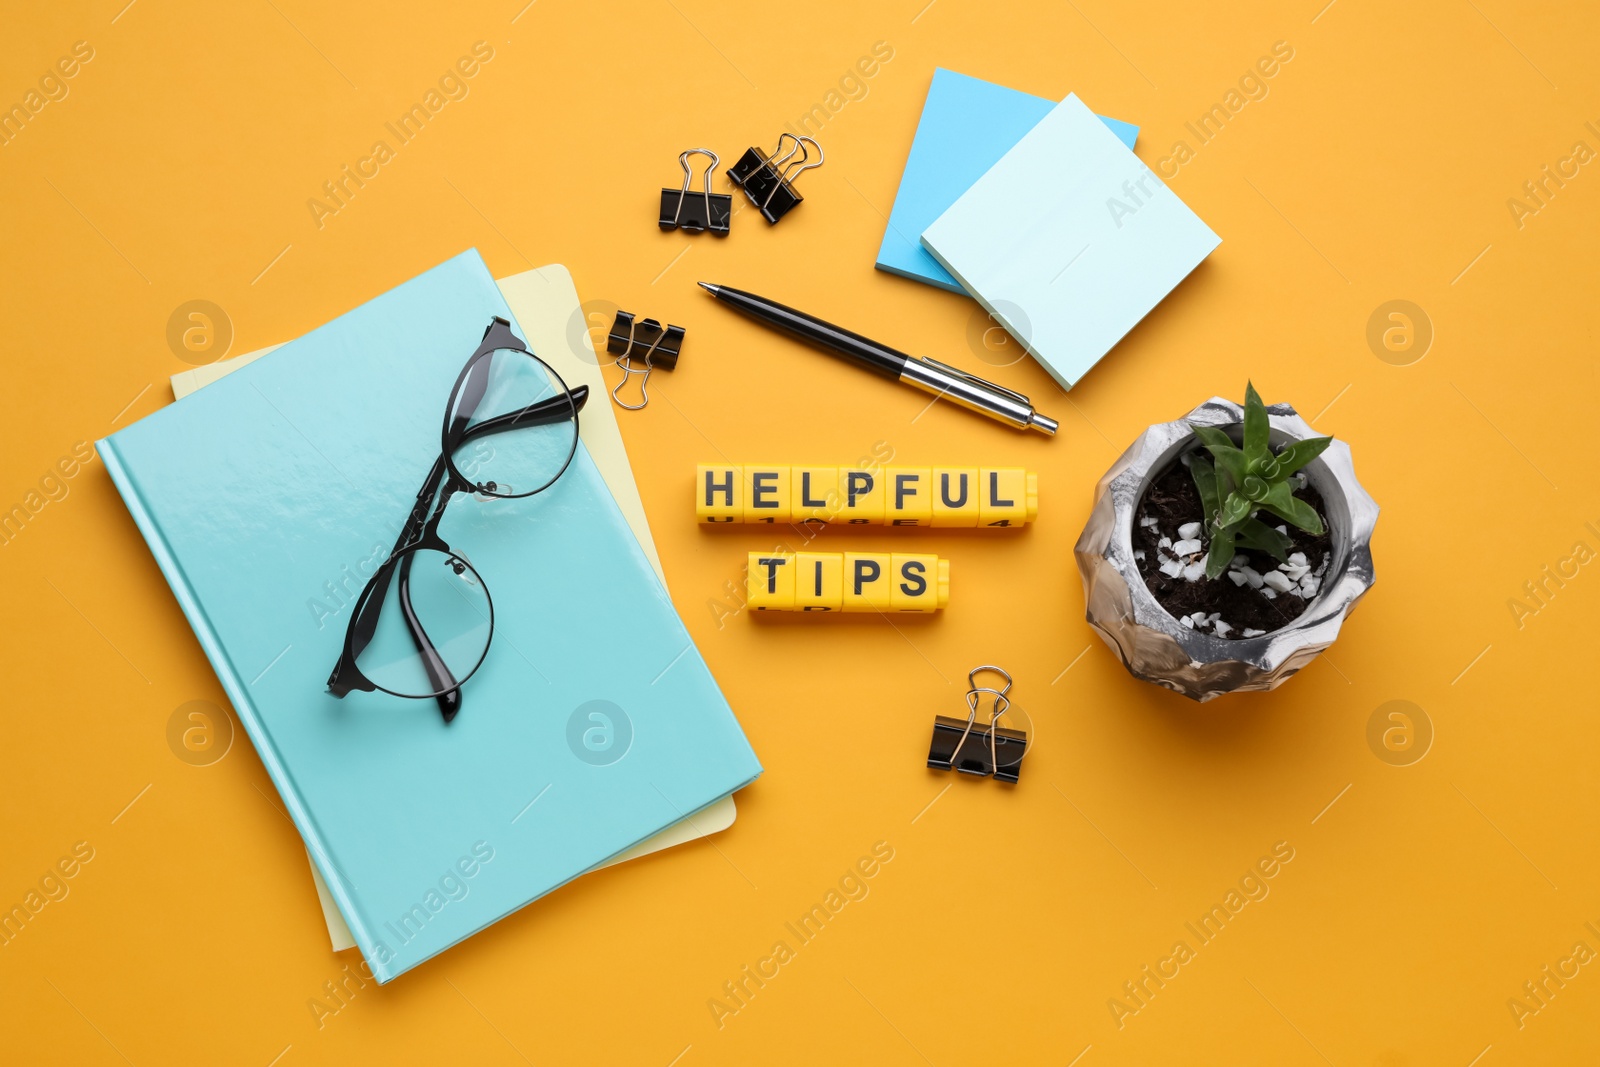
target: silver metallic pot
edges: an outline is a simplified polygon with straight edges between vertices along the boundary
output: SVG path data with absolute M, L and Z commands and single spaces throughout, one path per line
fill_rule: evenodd
M 1179 420 L 1148 427 L 1098 482 L 1092 513 L 1074 549 L 1087 601 L 1087 618 L 1135 676 L 1204 702 L 1227 692 L 1272 690 L 1298 671 L 1335 640 L 1344 619 L 1375 581 L 1369 541 L 1380 509 L 1355 477 L 1348 445 L 1337 439 L 1304 471 L 1323 499 L 1332 542 L 1332 559 L 1316 599 L 1290 625 L 1258 637 L 1230 640 L 1183 626 L 1158 603 L 1147 588 L 1132 555 L 1132 524 L 1150 481 L 1197 444 L 1192 426 L 1215 426 L 1237 435 L 1243 416 L 1241 405 L 1214 397 Z M 1268 406 L 1273 447 L 1318 435 L 1289 405 Z

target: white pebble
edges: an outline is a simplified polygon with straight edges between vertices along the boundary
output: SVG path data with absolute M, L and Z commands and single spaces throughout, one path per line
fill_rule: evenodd
M 1308 563 L 1307 557 L 1301 552 L 1294 552 L 1289 555 L 1288 560 L 1289 563 L 1300 567 L 1306 567 Z
M 1243 567 L 1249 563 L 1249 555 L 1242 553 L 1236 553 L 1231 562 L 1232 567 Z
M 1205 613 L 1197 611 L 1188 617 L 1194 626 L 1203 626 L 1207 624 L 1209 620 Z
M 1202 524 L 1198 522 L 1190 522 L 1180 526 L 1178 532 L 1180 538 L 1185 539 L 1195 539 L 1199 537 L 1202 529 Z
M 1287 535 L 1287 527 L 1284 525 L 1279 525 L 1274 528 L 1280 533 Z
M 1237 586 L 1243 586 L 1246 582 L 1246 577 L 1241 571 L 1235 570 L 1231 570 L 1226 574 L 1234 583 Z
M 1202 548 L 1202 543 L 1197 539 L 1183 539 L 1175 543 L 1172 547 L 1174 553 L 1181 556 L 1198 554 Z
M 1184 617 L 1180 617 L 1180 623 L 1187 628 L 1193 629 L 1194 624 L 1191 618 L 1185 615 Z
M 1276 599 L 1278 593 L 1271 588 L 1262 588 L 1260 591 L 1263 596 L 1268 599 Z
M 1152 527 L 1158 525 L 1159 519 L 1153 516 L 1145 516 L 1140 519 L 1140 523 L 1141 527 Z
M 1185 566 L 1182 573 L 1185 580 L 1189 582 L 1193 582 L 1199 580 L 1204 574 L 1206 565 L 1203 559 Z
M 1245 628 L 1242 635 L 1247 638 L 1261 636 L 1266 632 L 1262 630 L 1250 628 Z
M 1162 573 L 1172 578 L 1177 578 L 1183 571 L 1183 564 L 1175 560 L 1170 560 L 1160 564 L 1159 568 Z
M 1308 567 L 1290 565 L 1286 564 L 1278 569 L 1282 570 L 1291 581 L 1296 582 L 1309 573 Z
M 1262 575 L 1251 568 L 1247 566 L 1241 568 L 1243 574 L 1252 589 L 1258 589 L 1262 588 L 1264 580 Z
M 1141 549 L 1134 551 L 1133 558 L 1137 561 L 1144 561 L 1146 558 L 1146 553 Z
M 1327 568 L 1330 560 L 1328 556 L 1324 556 L 1321 562 L 1314 573 L 1316 577 L 1320 578 L 1323 575 Z
M 1223 621 L 1217 619 L 1214 623 L 1214 629 L 1218 637 L 1225 637 L 1232 629 L 1231 625 Z
M 1279 571 L 1273 570 L 1262 576 L 1265 585 L 1278 592 L 1288 592 L 1293 586 L 1286 575 Z
M 1158 542 L 1158 547 L 1163 548 L 1172 548 L 1172 541 L 1169 537 L 1161 536 Z
M 1316 596 L 1320 584 L 1317 578 L 1308 575 L 1301 579 L 1299 587 L 1301 591 L 1301 595 L 1308 599 Z
M 1190 454 L 1186 452 L 1180 455 L 1180 463 L 1187 468 L 1191 466 L 1191 459 Z

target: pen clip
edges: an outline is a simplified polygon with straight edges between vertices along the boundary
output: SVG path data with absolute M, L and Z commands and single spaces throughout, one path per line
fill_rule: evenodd
M 1025 406 L 1031 407 L 1031 400 L 1025 395 L 1013 390 L 927 356 L 917 357 L 920 362 L 952 375 L 968 383 L 997 392 L 1014 400 Z

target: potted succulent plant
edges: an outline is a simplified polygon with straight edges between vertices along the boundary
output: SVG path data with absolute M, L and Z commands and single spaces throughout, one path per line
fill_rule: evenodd
M 1274 689 L 1332 643 L 1345 617 L 1374 582 L 1369 542 L 1379 509 L 1355 477 L 1347 445 L 1316 433 L 1289 405 L 1265 406 L 1251 384 L 1243 406 L 1215 397 L 1177 421 L 1150 426 L 1099 481 L 1091 516 L 1075 548 L 1086 597 L 1088 619 L 1133 674 L 1203 702 L 1226 692 Z

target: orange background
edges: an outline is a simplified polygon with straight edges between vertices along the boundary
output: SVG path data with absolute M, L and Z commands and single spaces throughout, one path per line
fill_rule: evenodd
M 19 100 L 81 39 L 95 54 L 0 152 L 6 393 L 0 507 L 23 502 L 61 456 L 169 402 L 167 316 L 185 300 L 210 299 L 228 312 L 234 354 L 296 336 L 471 245 L 499 276 L 561 261 L 584 295 L 688 327 L 683 360 L 622 423 L 677 605 L 767 767 L 728 833 L 584 878 L 381 989 L 369 984 L 320 1021 L 308 1004 L 353 956 L 330 953 L 301 844 L 247 742 L 204 768 L 175 759 L 165 729 L 176 707 L 223 693 L 98 461 L 0 550 L 8 716 L 0 757 L 1 907 L 10 909 L 80 840 L 95 856 L 0 954 L 6 1059 L 20 1063 L 280 1062 L 960 1063 L 1576 1063 L 1600 1058 L 1600 967 L 1590 963 L 1521 1024 L 1506 1003 L 1583 941 L 1600 952 L 1600 798 L 1593 670 L 1600 564 L 1583 563 L 1520 621 L 1508 604 L 1582 542 L 1599 551 L 1594 304 L 1600 165 L 1591 162 L 1520 221 L 1506 203 L 1600 128 L 1595 12 L 1505 3 L 1072 4 L 664 2 L 332 5 L 286 0 L 226 6 L 112 2 L 12 8 L 0 33 L 0 104 Z M 1198 705 L 1130 678 L 1087 626 L 1071 551 L 1098 477 L 1138 432 L 1214 394 L 1238 397 L 1246 379 L 1352 445 L 1359 475 L 1384 508 L 1374 546 L 1379 582 L 1332 649 L 1279 691 Z M 976 304 L 871 268 L 928 83 L 938 64 L 1056 98 L 1074 90 L 1098 111 L 1141 124 L 1139 155 L 1154 167 L 1183 138 L 1195 152 L 1170 185 L 1224 240 L 1219 250 L 1068 396 L 1027 360 L 971 340 Z M 1041 519 L 1022 533 L 826 531 L 818 547 L 912 545 L 953 559 L 952 605 L 935 619 L 716 617 L 724 586 L 773 531 L 696 527 L 689 474 L 700 460 L 852 463 L 882 440 L 903 463 L 1019 464 L 1041 472 Z M 898 389 L 776 338 L 709 304 L 695 279 L 743 286 L 1020 388 L 1064 424 L 1058 439 L 1020 435 Z M 742 210 L 727 241 L 657 231 L 652 213 L 682 149 L 705 144 L 730 161 L 820 104 L 841 103 L 819 132 L 829 162 L 802 179 L 806 203 L 775 228 Z M 966 670 L 987 661 L 1010 668 L 1036 737 L 1017 788 L 939 775 L 922 766 L 933 716 L 960 712 Z M 456 100 L 319 229 L 306 204 L 480 39 L 495 52 Z M 895 854 L 853 901 L 720 1028 L 709 1005 L 880 840 Z M 1393 298 L 1416 302 L 1434 326 L 1431 349 L 1406 367 L 1380 359 L 1365 339 L 1369 315 Z M 1367 720 L 1388 700 L 1413 701 L 1436 735 L 1423 760 L 1394 767 L 1368 746 Z M 1295 855 L 1211 945 L 1184 930 L 1280 841 Z M 1209 144 L 1185 131 L 1279 40 L 1295 55 Z M 1120 1027 L 1107 1003 L 1183 939 L 1196 956 Z M 894 57 L 830 102 L 828 95 L 879 40 Z

